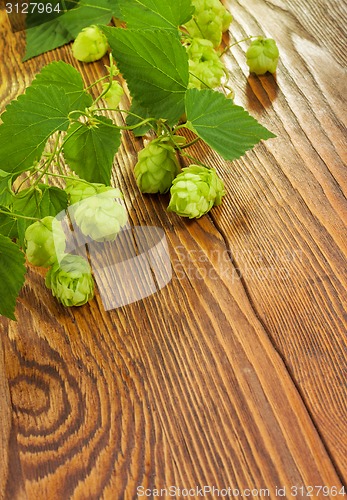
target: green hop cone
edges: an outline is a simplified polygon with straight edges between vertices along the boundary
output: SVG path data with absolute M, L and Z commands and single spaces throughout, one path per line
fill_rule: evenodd
M 110 108 L 114 109 L 118 107 L 122 97 L 124 93 L 124 91 L 122 87 L 118 82 L 114 80 L 111 85 L 109 89 L 103 97 L 107 104 Z M 110 85 L 108 83 L 104 83 L 102 87 L 104 92 L 104 90 Z
M 73 218 L 83 234 L 98 242 L 113 241 L 123 226 L 125 226 L 128 220 L 126 211 L 124 207 L 114 199 L 114 194 L 110 190 L 89 198 L 86 198 L 73 207 Z
M 65 190 L 69 197 L 69 201 L 71 205 L 79 202 L 86 198 L 91 197 L 97 195 L 101 193 L 108 192 L 110 197 L 111 196 L 114 198 L 121 198 L 123 197 L 121 192 L 118 188 L 114 188 L 100 183 L 91 183 L 71 178 L 66 180 L 66 186 Z
M 78 255 L 66 254 L 60 262 L 55 262 L 47 273 L 45 282 L 47 287 L 52 290 L 52 294 L 65 306 L 80 306 L 88 302 L 94 295 L 94 282 L 92 276 L 90 267 L 87 261 Z
M 97 26 L 92 25 L 92 26 L 84 28 L 77 36 L 72 46 L 72 52 L 74 57 L 78 60 L 84 62 L 92 62 L 100 59 L 107 53 L 108 49 L 108 42 L 106 37 Z
M 26 255 L 29 262 L 35 266 L 50 267 L 59 257 L 65 250 L 65 235 L 60 223 L 51 216 L 48 216 L 32 224 L 26 229 L 25 236 L 25 241 Z
M 160 137 L 153 140 L 143 149 L 138 153 L 138 160 L 134 171 L 137 183 L 142 193 L 164 193 L 169 190 L 175 177 L 178 173 L 180 168 L 176 158 L 175 149 L 169 140 Z
M 267 72 L 274 73 L 277 67 L 279 56 L 279 51 L 277 46 L 275 40 L 268 38 L 259 37 L 258 39 L 253 41 L 250 45 L 246 53 L 246 57 L 250 72 L 254 73 L 258 75 L 262 75 Z
M 192 88 L 192 87 L 200 89 L 205 87 L 212 88 L 218 87 L 225 72 L 224 66 L 220 58 L 214 49 L 211 41 L 199 38 L 194 38 L 187 51 L 189 59 L 189 69 L 190 73 L 189 80 L 189 87 Z
M 222 200 L 222 196 L 225 194 L 223 181 L 217 175 L 215 169 L 210 169 L 197 165 L 191 165 L 185 168 L 174 180 L 170 191 L 171 197 L 168 210 L 176 213 L 181 216 L 192 218 L 198 218 L 207 213 L 212 207 L 220 204 Z
M 192 37 L 203 38 L 211 41 L 214 47 L 218 47 L 221 43 L 222 35 L 228 28 L 232 20 L 232 16 L 229 11 L 225 8 L 219 0 L 192 0 L 192 5 L 194 6 L 195 10 L 193 17 L 190 21 L 187 22 L 185 26 Z

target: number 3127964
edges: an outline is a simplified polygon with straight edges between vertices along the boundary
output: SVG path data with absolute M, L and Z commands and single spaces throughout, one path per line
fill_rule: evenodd
M 59 13 L 61 12 L 60 3 L 55 4 L 49 3 L 37 3 L 31 2 L 29 3 L 6 3 L 5 7 L 7 14 L 30 14 L 35 13 L 42 14 L 44 13 L 49 14 L 54 12 Z

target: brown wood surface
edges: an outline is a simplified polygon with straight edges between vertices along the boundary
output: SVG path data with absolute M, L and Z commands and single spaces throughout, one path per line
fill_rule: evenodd
M 341 1 L 238 0 L 229 2 L 234 19 L 228 44 L 252 34 L 273 36 L 279 44 L 281 58 L 276 76 L 249 77 L 244 54 L 248 43 L 235 46 L 224 56 L 237 102 L 278 136 L 261 144 L 239 160 L 229 163 L 198 143 L 191 149 L 194 155 L 216 167 L 225 181 L 227 194 L 222 205 L 198 221 L 188 221 L 166 211 L 168 197 L 143 196 L 137 188 L 132 171 L 143 142 L 126 132 L 114 166 L 113 182 L 122 189 L 131 221 L 135 225 L 154 225 L 164 228 L 170 249 L 174 279 L 158 293 L 137 302 L 105 313 L 99 293 L 86 307 L 63 309 L 44 286 L 43 273 L 31 267 L 16 310 L 17 322 L 1 319 L 0 370 L 0 499 L 137 499 L 137 486 L 152 488 L 215 486 L 219 488 L 267 488 L 274 499 L 277 487 L 286 487 L 286 498 L 294 498 L 292 486 L 341 486 L 347 482 L 346 225 L 345 115 L 346 5 Z M 83 66 L 72 59 L 69 45 L 22 64 L 24 34 L 12 34 L 5 11 L 0 11 L 0 111 L 28 85 L 35 74 L 49 61 L 61 59 L 76 66 L 89 84 L 104 72 L 103 61 Z M 344 498 L 332 489 L 326 497 Z M 307 498 L 301 489 L 295 498 Z

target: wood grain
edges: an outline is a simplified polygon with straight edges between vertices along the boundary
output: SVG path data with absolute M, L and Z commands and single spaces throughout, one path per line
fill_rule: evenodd
M 80 309 L 66 311 L 50 299 L 49 294 L 40 284 L 42 277 L 31 272 L 29 283 L 21 297 L 19 324 L 10 323 L 4 342 L 6 351 L 6 367 L 11 386 L 12 402 L 18 425 L 18 442 L 28 498 L 40 495 L 57 498 L 96 498 L 113 498 L 114 491 L 133 499 L 138 485 L 154 486 L 207 484 L 230 485 L 242 489 L 251 487 L 275 489 L 276 485 L 330 484 L 339 486 L 339 481 L 303 404 L 280 359 L 255 316 L 239 281 L 230 288 L 230 279 L 235 269 L 227 262 L 219 262 L 226 247 L 208 220 L 191 227 L 189 232 L 177 221 L 175 230 L 167 231 L 172 247 L 176 272 L 173 281 L 158 294 L 110 313 L 104 313 L 99 298 L 84 310 Z M 185 248 L 189 245 L 190 253 L 204 250 L 205 262 L 191 262 Z M 219 301 L 213 299 L 218 286 Z
M 112 181 L 122 189 L 132 225 L 157 225 L 165 230 L 173 268 L 173 278 L 166 288 L 147 298 L 106 313 L 99 293 L 91 303 L 81 308 L 64 309 L 52 298 L 43 281 L 44 273 L 31 267 L 17 307 L 18 323 L 1 319 L 4 366 L 0 367 L 1 429 L 0 449 L 4 459 L 0 473 L 0 489 L 6 498 L 99 499 L 136 499 L 138 486 L 156 488 L 213 485 L 219 488 L 266 488 L 274 499 L 276 487 L 286 486 L 288 499 L 292 485 L 340 486 L 347 478 L 346 392 L 347 358 L 346 338 L 345 193 L 342 41 L 338 37 L 345 8 L 334 1 L 324 28 L 320 16 L 327 5 L 318 0 L 314 6 L 295 2 L 243 0 L 229 4 L 234 17 L 230 42 L 252 34 L 270 33 L 278 42 L 282 56 L 276 77 L 249 77 L 244 57 L 245 43 L 234 47 L 225 57 L 238 102 L 278 135 L 229 165 L 201 143 L 191 153 L 215 166 L 226 182 L 227 192 L 224 203 L 199 221 L 187 221 L 165 211 L 169 197 L 144 196 L 138 191 L 132 171 L 143 142 L 126 132 L 116 158 Z M 22 91 L 46 62 L 63 59 L 79 68 L 88 84 L 104 71 L 102 62 L 83 66 L 72 59 L 68 46 L 21 64 L 23 33 L 11 34 L 5 14 L 0 11 L 0 98 L 1 108 Z M 328 34 L 322 42 L 315 32 L 316 24 Z
M 233 78 L 239 82 L 238 101 L 247 108 L 249 102 L 258 102 L 252 113 L 277 134 L 277 138 L 265 143 L 228 168 L 222 166 L 228 188 L 230 204 L 229 210 L 220 209 L 215 222 L 229 242 L 229 247 L 253 305 L 285 362 L 308 406 L 325 442 L 346 481 L 347 476 L 346 461 L 347 430 L 345 425 L 347 401 L 346 290 L 346 225 L 347 215 L 346 192 L 346 137 L 345 116 L 341 111 L 344 107 L 346 74 L 343 59 L 333 58 L 345 48 L 345 37 L 341 36 L 347 7 L 333 2 L 335 10 L 328 13 L 336 18 L 336 26 L 328 23 L 326 29 L 335 40 L 330 44 L 325 36 L 317 38 L 317 26 L 314 21 L 324 9 L 324 2 L 315 3 L 316 9 L 303 10 L 303 5 L 274 2 L 241 2 L 230 6 L 236 19 L 233 28 L 240 39 L 249 33 L 268 34 L 269 26 L 273 37 L 284 45 L 276 78 L 248 77 L 242 48 L 234 48 L 228 62 Z M 229 217 L 232 209 L 236 211 L 235 218 Z
M 0 434 L 0 491 L 3 492 L 5 488 L 8 477 L 9 453 L 9 444 L 11 428 L 11 419 L 12 415 L 10 398 L 6 374 L 4 368 L 4 355 L 2 343 L 0 343 L 0 399 L 1 403 L 0 408 L 0 420 L 2 424 L 2 430 Z

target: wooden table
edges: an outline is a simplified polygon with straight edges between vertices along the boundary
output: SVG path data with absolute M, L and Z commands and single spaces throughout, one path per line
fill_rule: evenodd
M 168 197 L 140 195 L 132 171 L 143 142 L 126 133 L 115 163 L 113 182 L 123 190 L 132 224 L 163 227 L 169 246 L 174 277 L 164 289 L 144 299 L 105 313 L 99 293 L 91 303 L 80 308 L 63 309 L 44 286 L 43 273 L 30 267 L 16 310 L 17 322 L 1 319 L 0 368 L 0 490 L 4 499 L 124 499 L 156 496 L 155 488 L 195 488 L 190 498 L 199 498 L 197 487 L 223 488 L 235 498 L 268 496 L 272 498 L 343 497 L 339 490 L 347 481 L 347 410 L 346 280 L 346 137 L 343 122 L 345 118 L 346 3 L 335 0 L 238 0 L 228 5 L 234 16 L 230 41 L 262 33 L 277 40 L 281 55 L 277 76 L 249 76 L 245 60 L 246 42 L 232 48 L 225 56 L 236 98 L 261 123 L 277 134 L 277 138 L 263 143 L 237 161 L 229 163 L 198 143 L 193 154 L 215 166 L 225 181 L 227 192 L 223 204 L 199 220 L 188 221 L 166 211 Z M 0 96 L 1 110 L 26 87 L 46 62 L 63 59 L 79 68 L 88 84 L 103 72 L 104 60 L 85 66 L 72 59 L 70 45 L 23 63 L 24 33 L 12 33 L 4 9 L 0 13 Z M 214 497 L 205 488 L 206 498 Z

